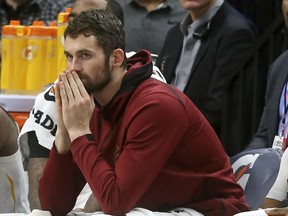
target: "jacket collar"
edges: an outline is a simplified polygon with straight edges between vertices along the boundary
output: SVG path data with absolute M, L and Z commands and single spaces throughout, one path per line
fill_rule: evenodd
M 143 82 L 151 77 L 153 67 L 151 53 L 145 50 L 141 50 L 141 51 L 132 56 L 127 60 L 128 70 L 123 79 L 120 88 L 111 100 L 105 107 L 101 108 L 101 115 L 111 123 L 118 120 L 118 117 L 122 115 L 131 96 L 137 87 Z M 99 108 L 99 105 L 96 106 Z

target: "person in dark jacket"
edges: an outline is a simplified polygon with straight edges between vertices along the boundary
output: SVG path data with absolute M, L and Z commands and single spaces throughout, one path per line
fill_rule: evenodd
M 221 0 L 208 0 L 202 1 L 180 0 L 183 7 L 189 11 L 181 23 L 173 27 L 168 33 L 164 44 L 157 60 L 156 64 L 160 69 L 168 82 L 175 86 L 187 95 L 202 112 L 218 135 L 228 155 L 232 156 L 240 152 L 249 141 L 253 134 L 250 130 L 252 114 L 252 100 L 254 69 L 252 65 L 248 67 L 244 71 L 240 71 L 240 65 L 245 61 L 256 40 L 256 31 L 251 23 L 225 1 Z

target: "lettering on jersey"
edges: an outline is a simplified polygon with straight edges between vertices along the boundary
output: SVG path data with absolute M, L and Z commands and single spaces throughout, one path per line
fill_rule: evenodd
M 44 128 L 50 131 L 51 135 L 55 136 L 57 128 L 57 126 L 53 120 L 50 116 L 46 114 L 44 116 L 44 114 L 41 110 L 37 110 L 33 109 L 32 111 L 33 117 L 34 115 L 35 123 L 36 123 L 40 125 Z
M 56 102 L 55 101 L 55 92 L 54 85 L 50 87 L 50 90 L 46 91 L 44 95 L 45 100 L 50 101 Z
M 233 171 L 234 174 L 238 184 L 239 184 L 244 190 L 246 186 L 250 176 L 251 175 L 250 172 L 253 167 L 255 162 L 260 155 L 261 154 L 246 154 L 248 155 L 244 155 L 236 160 L 232 165 Z

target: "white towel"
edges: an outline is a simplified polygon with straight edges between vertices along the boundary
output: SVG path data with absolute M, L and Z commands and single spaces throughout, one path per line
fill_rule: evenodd
M 22 128 L 19 137 L 22 146 L 23 140 L 22 136 L 28 132 L 35 131 L 40 145 L 48 149 L 51 149 L 53 144 L 56 130 L 56 122 L 55 103 L 54 90 L 54 86 L 50 86 L 49 88 L 37 95 L 34 105 L 30 113 L 28 118 L 25 122 Z
M 126 214 L 126 216 L 204 216 L 204 215 L 192 209 L 188 208 L 177 208 L 173 210 L 165 212 L 151 211 L 147 209 L 141 208 L 135 208 Z M 105 214 L 101 211 L 97 211 L 99 212 L 89 213 L 87 213 L 79 212 L 70 213 L 66 216 L 110 216 L 109 214 Z
M 258 210 L 243 212 L 233 215 L 235 216 L 269 216 L 265 213 L 264 209 L 260 209 Z

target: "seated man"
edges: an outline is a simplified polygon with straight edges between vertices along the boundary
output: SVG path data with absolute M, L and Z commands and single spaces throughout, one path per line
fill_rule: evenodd
M 0 213 L 29 213 L 28 191 L 28 187 L 26 176 L 23 168 L 22 159 L 17 140 L 18 136 L 18 127 L 10 115 L 0 106 L 0 123 L 1 127 L 0 134 Z
M 187 9 L 187 14 L 180 23 L 171 28 L 167 34 L 161 51 L 156 61 L 156 66 L 158 66 L 165 77 L 168 83 L 176 87 L 188 96 L 207 119 L 220 139 L 228 155 L 232 156 L 242 151 L 249 141 L 251 137 L 252 106 L 252 92 L 251 83 L 253 83 L 255 70 L 256 66 L 253 61 L 244 71 L 239 71 L 239 67 L 251 51 L 255 44 L 256 40 L 256 31 L 253 24 L 240 14 L 224 0 L 207 0 L 203 1 L 187 0 L 181 0 L 180 2 L 183 8 Z
M 187 96 L 172 86 L 151 78 L 153 69 L 151 54 L 145 50 L 140 51 L 127 60 L 125 53 L 125 32 L 121 23 L 114 15 L 104 10 L 90 10 L 81 13 L 70 22 L 64 34 L 64 48 L 69 68 L 59 75 L 55 90 L 57 125 L 55 140 L 39 184 L 39 196 L 42 209 L 50 211 L 55 216 L 67 214 L 73 208 L 78 195 L 87 182 L 90 186 L 101 210 L 107 214 L 122 215 L 137 207 L 155 211 L 167 211 L 179 207 L 191 208 L 207 216 L 229 216 L 250 209 L 245 201 L 243 190 L 236 182 L 228 157 L 216 134 L 208 122 Z
M 39 179 L 41 176 L 56 134 L 57 124 L 55 114 L 55 107 L 54 86 L 48 88 L 43 92 L 37 95 L 35 103 L 28 119 L 25 123 L 21 131 L 20 138 L 21 147 L 26 157 L 29 157 L 28 169 L 29 181 L 29 200 L 31 209 L 41 209 L 38 197 L 38 189 Z M 71 20 L 82 11 L 90 9 L 105 9 L 111 12 L 124 24 L 123 12 L 120 6 L 115 0 L 76 0 L 68 19 Z M 154 67 L 152 77 L 165 82 L 165 80 L 158 68 Z M 86 201 L 87 193 L 79 198 L 75 206 L 77 208 L 83 208 Z M 89 208 L 89 201 L 84 209 L 87 212 L 94 211 L 96 208 Z M 126 56 L 131 56 L 135 52 L 129 52 Z

